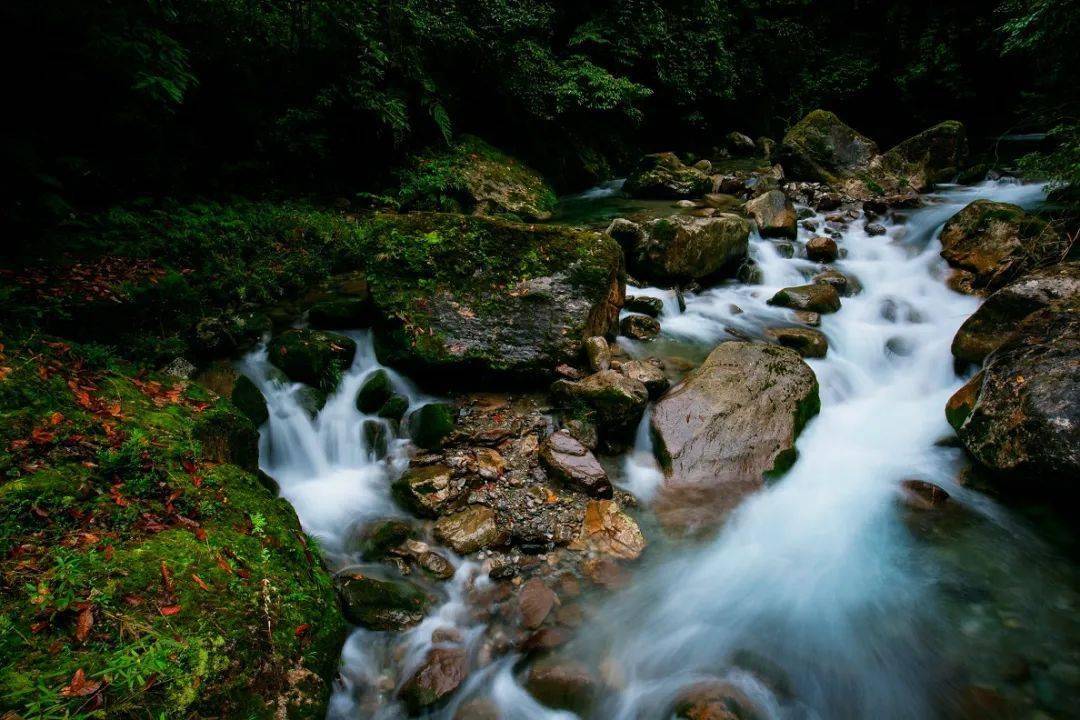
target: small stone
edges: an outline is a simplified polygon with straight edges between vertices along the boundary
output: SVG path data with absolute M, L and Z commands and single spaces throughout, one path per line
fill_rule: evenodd
M 815 284 L 827 284 L 833 286 L 840 295 L 846 297 L 852 296 L 858 293 L 862 289 L 860 284 L 855 278 L 848 276 L 833 268 L 829 268 L 811 278 Z
M 612 487 L 603 468 L 590 451 L 567 431 L 563 430 L 554 433 L 545 440 L 540 452 L 540 460 L 551 475 L 562 483 L 582 490 L 591 496 L 596 497 L 611 498 L 613 491 Z
M 837 259 L 838 251 L 838 247 L 836 242 L 831 238 L 820 236 L 816 236 L 807 241 L 805 247 L 808 259 L 817 262 L 832 262 Z
M 192 378 L 197 370 L 196 366 L 182 357 L 177 357 L 163 368 L 162 372 L 166 375 L 177 378 L 186 380 Z
M 518 592 L 518 609 L 522 626 L 529 629 L 536 629 L 540 627 L 558 600 L 556 594 L 539 578 L 534 577 L 522 585 Z
M 636 522 L 621 510 L 616 503 L 610 500 L 593 500 L 587 505 L 579 536 L 571 546 L 572 549 L 585 548 L 623 559 L 636 559 L 644 549 L 646 542 Z
M 629 312 L 639 313 L 654 317 L 659 317 L 663 308 L 663 302 L 660 298 L 645 296 L 627 296 L 622 307 Z
M 906 479 L 901 482 L 902 494 L 904 505 L 915 510 L 927 510 L 936 509 L 944 505 L 950 497 L 948 493 L 938 486 L 928 482 L 916 479 Z
M 611 361 L 611 354 L 607 340 L 601 336 L 588 337 L 584 342 L 584 350 L 589 367 L 592 372 L 597 372 L 609 369 Z
M 653 339 L 660 333 L 661 329 L 660 323 L 654 318 L 644 315 L 635 314 L 624 317 L 620 323 L 620 330 L 623 335 L 639 341 L 647 341 Z
M 819 331 L 807 328 L 793 327 L 769 328 L 768 334 L 775 338 L 780 345 L 794 349 L 801 357 L 821 358 L 826 356 L 828 348 L 827 338 Z
M 879 223 L 868 223 L 864 228 L 866 233 L 871 236 L 880 236 L 886 234 L 886 228 Z
M 769 300 L 768 304 L 781 306 L 799 310 L 809 310 L 821 313 L 828 313 L 838 311 L 841 306 L 839 295 L 831 285 L 823 284 L 813 284 L 785 288 L 779 291 Z
M 666 391 L 670 385 L 670 381 L 665 374 L 658 362 L 634 360 L 621 364 L 619 372 L 631 379 L 641 382 L 646 388 L 651 399 L 656 399 Z
M 437 539 L 450 547 L 459 554 L 464 555 L 475 552 L 483 548 L 501 544 L 504 540 L 504 532 L 499 528 L 494 510 L 484 505 L 471 505 L 463 510 L 441 518 L 436 522 L 434 531 Z

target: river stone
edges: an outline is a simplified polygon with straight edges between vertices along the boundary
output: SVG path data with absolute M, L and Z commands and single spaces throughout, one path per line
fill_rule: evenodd
M 468 659 L 466 649 L 462 647 L 435 647 L 430 649 L 422 663 L 398 692 L 410 715 L 417 715 L 428 709 L 441 705 L 464 681 L 468 673 Z
M 518 593 L 517 602 L 521 625 L 528 629 L 536 629 L 541 626 L 558 600 L 556 593 L 549 588 L 540 578 L 534 577 L 522 585 Z
M 358 548 L 364 560 L 379 560 L 386 556 L 390 550 L 397 547 L 415 535 L 415 530 L 409 522 L 398 518 L 391 518 L 371 523 L 362 531 L 358 540 Z
M 619 368 L 619 372 L 631 379 L 641 382 L 646 388 L 651 399 L 655 399 L 668 389 L 670 382 L 658 361 L 640 360 L 623 362 Z
M 911 479 L 906 479 L 901 482 L 902 499 L 905 506 L 915 510 L 929 510 L 936 509 L 944 505 L 950 497 L 948 493 L 938 486 L 923 480 Z
M 256 426 L 260 426 L 269 419 L 269 413 L 266 401 L 258 387 L 247 376 L 241 375 L 236 379 L 231 396 L 232 403 Z
M 382 580 L 359 576 L 339 578 L 337 585 L 346 619 L 351 623 L 373 630 L 398 630 L 420 623 L 431 600 L 422 589 L 408 581 Z
M 454 430 L 454 417 L 453 408 L 445 403 L 429 403 L 422 406 L 409 416 L 408 424 L 411 440 L 419 447 L 426 449 L 436 448 L 441 444 L 443 439 Z
M 947 416 L 965 447 L 981 464 L 999 473 L 1005 484 L 1017 487 L 1050 487 L 1072 483 L 1080 476 L 1080 302 L 1056 303 L 1035 312 L 1021 322 L 1012 336 L 986 358 L 983 370 L 951 399 Z
M 463 490 L 454 481 L 451 469 L 443 464 L 409 468 L 392 486 L 392 493 L 401 505 L 418 515 L 425 517 L 437 517 L 447 504 L 459 496 Z
M 623 190 L 632 197 L 664 199 L 675 199 L 699 197 L 711 191 L 713 182 L 706 173 L 699 169 L 684 165 L 676 154 L 669 152 L 645 155 L 628 176 L 623 186 Z
M 641 225 L 625 218 L 614 218 L 605 232 L 610 237 L 618 243 L 628 257 L 645 238 L 645 231 Z
M 817 262 L 832 262 L 836 260 L 839 250 L 836 242 L 831 238 L 820 236 L 815 236 L 806 242 L 805 247 L 808 259 Z
M 645 226 L 645 238 L 635 246 L 628 258 L 634 276 L 666 284 L 709 280 L 732 274 L 748 253 L 750 223 L 734 214 L 723 213 L 706 218 L 675 216 L 653 220 Z
M 361 423 L 361 436 L 368 451 L 375 459 L 380 460 L 387 456 L 389 448 L 389 436 L 387 424 L 379 420 L 368 418 Z
M 569 405 L 580 404 L 589 409 L 602 437 L 627 440 L 632 437 L 643 414 L 649 398 L 647 389 L 640 381 L 629 378 L 612 369 L 590 375 L 576 382 L 561 379 L 552 385 L 552 393 L 556 399 Z
M 564 429 L 580 443 L 591 451 L 595 451 L 599 443 L 598 432 L 595 424 L 586 420 L 575 418 L 564 420 Z
M 555 657 L 538 661 L 530 670 L 525 687 L 534 698 L 547 707 L 574 712 L 583 715 L 587 713 L 598 691 L 598 682 L 587 665 L 579 662 Z
M 703 364 L 670 390 L 655 404 L 650 422 L 656 450 L 667 477 L 665 486 L 703 487 L 716 491 L 714 499 L 721 514 L 735 506 L 745 495 L 760 488 L 766 475 L 785 471 L 795 461 L 795 440 L 805 424 L 819 410 L 818 385 L 813 371 L 794 350 L 767 344 L 728 340 L 712 351 Z
M 494 510 L 484 505 L 471 505 L 451 515 L 442 517 L 436 521 L 434 530 L 436 538 L 459 554 L 466 555 L 490 546 L 498 545 L 505 541 L 504 532 L 499 528 Z
M 944 223 L 940 236 L 942 247 L 941 254 L 951 266 L 963 272 L 964 280 L 953 285 L 968 292 L 991 292 L 1000 288 L 1027 272 L 1039 267 L 1057 262 L 1064 256 L 1069 244 L 1048 223 L 1027 213 L 1016 205 L 977 199 Z
M 748 136 L 737 131 L 732 131 L 725 136 L 723 146 L 732 157 L 751 157 L 756 153 L 757 149 L 753 140 Z
M 793 204 L 781 190 L 771 190 L 746 203 L 746 212 L 752 216 L 757 224 L 760 234 L 764 237 L 781 237 L 793 239 L 797 236 L 797 218 Z
M 967 158 L 968 144 L 964 125 L 957 121 L 944 121 L 901 142 L 883 154 L 881 159 L 883 168 L 892 175 L 901 178 L 906 186 L 918 192 L 928 191 L 934 184 L 951 182 L 960 172 Z
M 622 251 L 613 239 L 596 231 L 551 225 L 525 225 L 489 218 L 428 213 L 411 213 L 403 215 L 379 215 L 369 222 L 371 252 L 365 260 L 374 302 L 382 318 L 375 328 L 376 349 L 382 362 L 405 369 L 410 375 L 434 385 L 490 388 L 491 384 L 534 384 L 551 379 L 558 364 L 574 364 L 580 357 L 585 338 L 598 335 L 614 337 L 625 292 L 625 270 Z
M 611 498 L 613 491 L 605 471 L 590 450 L 566 431 L 558 431 L 549 436 L 542 445 L 539 457 L 549 475 L 569 486 L 577 488 L 594 497 Z
M 327 392 L 335 388 L 342 374 L 350 365 L 356 350 L 356 343 L 351 338 L 321 331 L 304 329 L 291 329 L 274 338 L 269 344 L 268 355 L 270 362 L 285 373 L 291 380 L 303 383 Z
M 358 410 L 366 414 L 372 414 L 379 410 L 393 395 L 393 390 L 388 373 L 383 369 L 377 369 L 366 377 L 359 389 L 355 403 Z
M 779 161 L 792 178 L 834 184 L 845 178 L 851 178 L 868 170 L 871 159 L 878 155 L 878 147 L 874 142 L 846 125 L 833 113 L 822 110 L 814 110 L 792 127 L 783 138 L 779 152 Z
M 828 348 L 828 341 L 824 334 L 819 331 L 803 327 L 778 327 L 767 330 L 768 334 L 777 340 L 780 345 L 793 349 L 803 358 L 822 358 L 826 356 Z
M 841 305 L 839 296 L 835 288 L 829 284 L 812 284 L 781 289 L 769 300 L 767 304 L 780 306 L 798 310 L 807 310 L 820 313 L 831 313 L 839 310 Z
M 409 408 L 409 402 L 407 398 L 401 395 L 394 394 L 378 409 L 377 416 L 395 422 L 400 422 Z
M 656 318 L 661 314 L 663 307 L 663 302 L 660 298 L 645 296 L 627 296 L 623 307 L 626 311 L 644 314 Z
M 744 202 L 734 195 L 723 193 L 709 193 L 702 198 L 707 207 L 726 212 L 737 212 L 742 209 Z
M 861 290 L 861 285 L 856 278 L 847 275 L 834 268 L 827 268 L 827 269 L 815 275 L 812 279 L 814 284 L 828 284 L 834 287 L 841 296 L 848 297 L 858 294 Z
M 584 351 L 590 370 L 596 372 L 609 369 L 611 362 L 611 352 L 607 340 L 601 336 L 596 336 L 586 339 L 584 345 Z
M 603 499 L 590 501 L 587 506 L 578 537 L 569 545 L 570 549 L 585 550 L 626 560 L 633 560 L 640 556 L 646 545 L 646 541 L 637 523 L 612 500 Z
M 762 716 L 742 690 L 730 683 L 721 681 L 699 683 L 682 692 L 675 704 L 674 717 L 678 720 L 758 720 Z
M 953 339 L 952 353 L 960 362 L 980 365 L 990 353 L 1011 337 L 1018 324 L 1030 314 L 1055 302 L 1080 298 L 1080 261 L 1072 261 L 1035 270 L 995 292 L 962 325 Z
M 644 315 L 636 314 L 632 314 L 623 318 L 620 323 L 620 328 L 621 334 L 632 339 L 640 341 L 647 341 L 653 339 L 660 333 L 661 329 L 660 323 L 654 318 Z

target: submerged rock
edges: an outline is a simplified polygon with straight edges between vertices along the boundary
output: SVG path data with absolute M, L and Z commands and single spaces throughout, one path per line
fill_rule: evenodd
M 975 200 L 955 215 L 943 226 L 940 236 L 942 247 L 941 255 L 963 275 L 953 286 L 968 292 L 985 292 L 997 290 L 1030 270 L 1059 261 L 1067 251 L 1067 243 L 1048 223 L 1027 213 L 1015 205 L 985 200 Z
M 716 505 L 689 509 L 714 516 L 730 510 L 747 494 L 761 487 L 766 474 L 784 472 L 795 460 L 795 440 L 805 424 L 819 410 L 818 385 L 814 373 L 794 350 L 765 344 L 731 341 L 721 343 L 696 370 L 665 394 L 654 406 L 651 423 L 656 450 L 667 477 L 667 487 L 703 487 L 713 491 L 710 498 Z
M 659 335 L 661 328 L 660 324 L 656 319 L 646 315 L 632 314 L 623 318 L 620 323 L 620 328 L 621 334 L 632 339 L 640 341 L 647 341 L 652 339 Z
M 270 362 L 285 373 L 292 381 L 301 382 L 324 391 L 331 391 L 336 387 L 342 374 L 350 365 L 356 350 L 356 344 L 351 338 L 321 331 L 301 329 L 291 329 L 274 338 L 269 344 L 268 353 Z
M 1030 314 L 1055 302 L 1080 299 L 1080 261 L 1072 261 L 1038 269 L 1003 287 L 992 294 L 962 325 L 953 339 L 952 352 L 955 358 L 963 363 L 980 365 L 989 354 L 1012 336 L 1019 323 Z
M 805 358 L 821 358 L 826 356 L 828 348 L 828 341 L 824 334 L 819 331 L 808 328 L 798 327 L 779 327 L 770 328 L 767 332 L 770 336 L 774 337 L 780 345 L 793 349 Z
M 398 630 L 420 623 L 431 600 L 421 588 L 407 581 L 383 580 L 362 576 L 338 578 L 338 590 L 345 616 L 349 622 L 373 630 Z
M 757 720 L 761 714 L 745 694 L 733 684 L 721 681 L 699 683 L 684 691 L 675 705 L 674 711 L 676 720 Z
M 815 284 L 827 284 L 833 286 L 842 297 L 849 297 L 857 294 L 862 290 L 861 285 L 856 278 L 847 275 L 834 268 L 829 268 L 815 275 L 812 279 Z
M 628 257 L 631 269 L 635 276 L 663 283 L 674 283 L 709 280 L 731 274 L 748 254 L 750 226 L 747 221 L 735 215 L 723 213 L 706 218 L 676 216 L 654 220 L 646 225 L 643 239 L 636 244 Z
M 550 476 L 570 486 L 578 488 L 593 497 L 611 498 L 613 490 L 605 471 L 593 454 L 567 431 L 560 431 L 554 433 L 545 440 L 541 448 L 539 457 Z
M 410 715 L 417 715 L 425 710 L 439 706 L 462 684 L 468 673 L 468 657 L 465 647 L 435 647 L 429 650 L 423 661 L 399 692 L 399 696 L 405 705 Z
M 529 629 L 536 629 L 541 626 L 558 601 L 557 595 L 539 577 L 535 577 L 523 584 L 517 595 L 518 610 L 522 627 Z
M 547 658 L 536 663 L 530 670 L 525 686 L 531 695 L 542 704 L 548 707 L 582 714 L 587 713 L 598 693 L 599 683 L 588 667 L 582 663 L 560 658 Z
M 950 497 L 948 493 L 938 486 L 923 480 L 911 479 L 901 481 L 902 498 L 905 506 L 915 510 L 927 510 L 936 509 L 944 505 Z
M 746 210 L 754 219 L 763 237 L 781 237 L 793 239 L 797 236 L 797 218 L 793 204 L 781 190 L 771 190 L 746 203 Z
M 665 199 L 674 199 L 699 197 L 711 191 L 713 182 L 706 173 L 698 168 L 684 165 L 676 154 L 669 152 L 645 155 L 627 178 L 623 187 L 624 191 L 633 197 Z
M 806 310 L 821 313 L 829 313 L 838 311 L 841 306 L 839 295 L 836 290 L 831 284 L 823 283 L 784 288 L 778 291 L 767 303 L 798 310 Z
M 393 395 L 393 390 L 388 373 L 381 368 L 368 375 L 360 386 L 356 399 L 356 406 L 359 411 L 366 414 L 372 414 L 379 410 Z

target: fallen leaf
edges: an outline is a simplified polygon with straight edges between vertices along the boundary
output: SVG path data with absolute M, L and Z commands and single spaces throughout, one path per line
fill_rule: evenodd
M 93 610 L 91 606 L 86 606 L 78 614 L 75 636 L 77 640 L 81 643 L 85 642 L 89 635 L 94 622 Z
M 170 616 L 178 614 L 182 609 L 180 605 L 172 605 L 159 608 L 159 612 L 164 616 Z
M 193 573 L 191 576 L 194 581 L 205 591 L 210 591 L 210 587 L 196 574 Z
M 87 697 L 97 692 L 101 687 L 102 683 L 99 681 L 87 679 L 83 670 L 81 668 L 76 671 L 69 684 L 60 691 L 60 695 L 64 697 Z

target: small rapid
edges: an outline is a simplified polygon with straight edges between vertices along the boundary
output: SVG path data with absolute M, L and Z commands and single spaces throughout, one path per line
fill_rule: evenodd
M 965 461 L 943 416 L 944 403 L 963 381 L 954 370 L 949 346 L 956 329 L 978 307 L 978 299 L 948 290 L 937 234 L 945 220 L 973 199 L 985 197 L 1031 207 L 1044 199 L 1042 186 L 986 182 L 978 187 L 944 189 L 920 209 L 901 211 L 884 222 L 886 234 L 871 236 L 857 220 L 840 231 L 841 257 L 832 267 L 857 280 L 862 289 L 820 322 L 830 346 L 826 358 L 808 360 L 819 380 L 822 409 L 798 439 L 799 460 L 784 477 L 745 501 L 714 537 L 647 553 L 629 586 L 597 603 L 566 652 L 603 671 L 609 691 L 589 715 L 595 718 L 664 718 L 689 687 L 719 680 L 739 689 L 768 719 L 925 718 L 941 717 L 960 678 L 981 679 L 972 659 L 1008 647 L 1013 635 L 988 625 L 994 613 L 1023 618 L 1030 635 L 1022 644 L 1063 662 L 1075 662 L 1075 648 L 1052 637 L 1055 632 L 1077 638 L 1075 625 L 1061 607 L 1074 608 L 1074 578 L 1057 557 L 998 506 L 955 480 Z M 390 495 L 390 482 L 408 466 L 410 445 L 388 422 L 357 411 L 354 399 L 365 378 L 380 367 L 368 333 L 349 333 L 359 347 L 338 388 L 314 415 L 304 401 L 302 386 L 283 381 L 260 348 L 240 364 L 267 398 L 271 419 L 261 428 L 260 467 L 277 481 L 308 533 L 317 538 L 333 572 L 363 567 L 351 543 L 365 523 L 402 514 Z M 649 345 L 619 339 L 630 356 L 658 355 L 670 363 L 690 367 L 723 339 L 760 336 L 769 327 L 795 325 L 791 311 L 766 304 L 778 288 L 807 283 L 822 267 L 754 234 L 750 253 L 761 273 L 758 285 L 730 283 L 686 295 L 684 311 L 670 290 L 643 287 L 629 292 L 663 298 L 662 336 Z M 355 629 L 343 648 L 341 678 L 329 713 L 333 719 L 402 717 L 403 709 L 392 700 L 400 683 L 449 629 L 474 656 L 485 627 L 468 608 L 469 590 L 491 583 L 478 565 L 447 553 L 457 572 L 439 591 L 443 602 L 419 625 L 399 635 Z M 577 716 L 543 707 L 521 686 L 516 655 L 474 663 L 467 681 L 437 716 L 449 718 L 470 698 L 485 697 L 507 720 L 563 720 Z M 905 519 L 899 500 L 900 480 L 923 479 L 945 488 L 971 515 L 949 540 L 919 538 Z M 632 450 L 619 459 L 613 481 L 647 506 L 664 480 L 652 454 L 646 414 Z M 409 399 L 410 411 L 431 400 L 406 378 L 388 369 L 395 391 Z M 389 441 L 385 457 L 365 441 L 364 422 L 383 422 Z M 1064 594 L 1041 604 L 1038 594 L 1046 585 L 1065 586 Z M 611 185 L 576 199 L 609 198 L 618 188 Z M 985 587 L 1011 576 L 1007 592 Z M 795 245 L 815 235 L 801 227 Z

